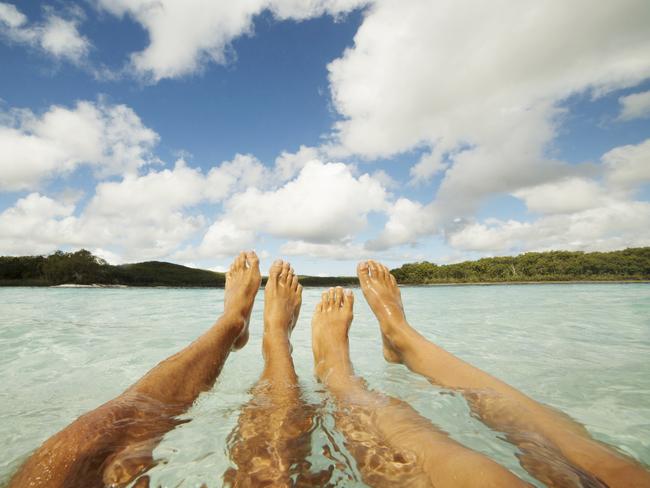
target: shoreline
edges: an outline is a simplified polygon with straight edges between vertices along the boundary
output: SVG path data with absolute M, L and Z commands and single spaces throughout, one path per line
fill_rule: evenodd
M 550 280 L 548 281 L 513 281 L 491 282 L 448 282 L 426 283 L 400 283 L 399 287 L 441 287 L 448 286 L 452 287 L 467 286 L 502 286 L 525 285 L 569 285 L 586 284 L 590 285 L 605 284 L 650 284 L 650 280 Z M 1 285 L 0 288 L 8 287 L 43 288 L 78 289 L 137 289 L 141 288 L 176 289 L 223 289 L 223 286 L 151 285 L 135 286 L 119 284 L 70 284 L 50 285 L 18 284 Z M 326 288 L 332 286 L 341 286 L 336 283 L 332 283 L 332 285 L 325 284 L 315 285 L 305 284 L 303 288 Z M 349 283 L 344 286 L 350 288 L 359 288 L 358 284 Z

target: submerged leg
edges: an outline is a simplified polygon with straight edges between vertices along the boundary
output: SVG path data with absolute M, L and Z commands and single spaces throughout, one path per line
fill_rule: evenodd
M 397 283 L 386 267 L 374 261 L 361 262 L 357 270 L 363 293 L 379 322 L 384 346 L 384 356 L 388 361 L 404 363 L 411 371 L 421 374 L 437 385 L 458 390 L 464 394 L 474 413 L 487 425 L 506 434 L 510 440 L 521 449 L 521 465 L 533 475 L 550 485 L 567 486 L 650 486 L 650 473 L 632 459 L 594 440 L 585 428 L 560 412 L 539 403 L 498 379 L 463 361 L 426 339 L 410 326 L 406 320 Z
M 292 478 L 306 470 L 306 459 L 310 451 L 310 435 L 312 426 L 313 412 L 302 399 L 291 355 L 290 335 L 297 321 L 300 309 L 302 288 L 288 263 L 276 260 L 269 272 L 269 278 L 265 289 L 263 351 L 265 366 L 262 375 L 252 391 L 253 397 L 240 414 L 238 425 L 230 436 L 230 456 L 237 468 L 228 470 L 224 475 L 224 485 L 237 487 L 262 486 L 294 486 Z
M 165 433 L 180 422 L 174 418 L 189 408 L 199 394 L 212 386 L 231 350 L 244 345 L 253 303 L 261 281 L 257 256 L 252 252 L 242 253 L 234 260 L 227 275 L 225 295 L 224 311 L 213 327 L 180 352 L 161 362 L 121 395 L 92 411 L 83 415 L 64 429 L 50 438 L 27 460 L 10 481 L 9 487 L 83 487 L 124 486 L 148 469 L 153 461 L 151 451 Z M 147 477 L 143 477 L 137 486 L 145 486 Z
M 336 424 L 346 439 L 346 445 L 355 458 L 364 482 L 372 486 L 421 486 L 452 487 L 473 486 L 480 487 L 525 486 L 522 481 L 494 461 L 455 442 L 404 402 L 368 389 L 362 379 L 354 374 L 349 354 L 348 332 L 353 316 L 353 295 L 337 287 L 324 294 L 316 309 L 312 323 L 313 349 L 316 375 L 332 394 L 337 407 L 335 415 Z

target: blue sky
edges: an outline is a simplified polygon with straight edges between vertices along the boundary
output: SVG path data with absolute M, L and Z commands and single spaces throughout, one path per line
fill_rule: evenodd
M 274 257 L 284 257 L 305 274 L 350 274 L 359 258 L 376 257 L 393 266 L 418 259 L 442 262 L 547 249 L 606 250 L 650 244 L 650 58 L 650 9 L 643 0 L 538 6 L 533 2 L 503 2 L 507 9 L 476 2 L 321 0 L 257 0 L 249 3 L 91 0 L 84 2 L 0 2 L 0 254 L 20 255 L 86 247 L 114 262 L 159 259 L 222 270 L 237 249 L 256 248 L 266 266 Z

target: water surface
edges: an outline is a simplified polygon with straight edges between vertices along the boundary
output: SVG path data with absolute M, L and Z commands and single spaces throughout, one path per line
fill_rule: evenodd
M 554 285 L 441 287 L 409 287 L 401 289 L 410 322 L 425 335 L 458 356 L 503 379 L 538 400 L 561 409 L 586 426 L 595 437 L 650 465 L 650 285 L 640 284 Z M 98 289 L 0 288 L 0 369 L 3 379 L 0 391 L 0 437 L 4 444 L 0 454 L 0 487 L 40 443 L 85 412 L 118 395 L 156 363 L 181 349 L 211 325 L 223 305 L 223 289 Z M 262 369 L 261 346 L 263 292 L 259 292 L 251 323 L 251 342 L 241 351 L 231 355 L 213 389 L 201 396 L 186 416 L 193 419 L 168 433 L 154 453 L 162 462 L 151 470 L 152 486 L 177 487 L 222 486 L 222 474 L 231 466 L 226 441 Z M 434 387 L 401 366 L 384 363 L 377 324 L 357 288 L 356 313 L 351 332 L 351 353 L 356 371 L 367 379 L 371 387 L 405 400 L 458 441 L 493 458 L 523 478 L 532 481 L 516 460 L 517 449 L 472 417 L 463 398 Z M 306 399 L 318 407 L 323 424 L 330 434 L 334 426 L 321 387 L 313 380 L 309 319 L 322 290 L 305 288 L 301 316 L 293 336 L 294 360 Z M 343 451 L 335 455 L 350 458 L 338 433 L 329 438 L 321 426 L 313 432 L 311 462 L 315 471 L 335 463 L 321 454 L 333 442 Z M 332 482 L 342 486 L 363 486 L 353 463 L 339 463 Z

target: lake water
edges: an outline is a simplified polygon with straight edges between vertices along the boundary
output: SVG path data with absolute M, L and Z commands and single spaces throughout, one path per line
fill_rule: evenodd
M 402 288 L 408 320 L 426 336 L 453 353 L 504 380 L 538 400 L 563 410 L 588 428 L 593 436 L 650 465 L 650 285 L 640 284 L 434 287 Z M 102 289 L 0 288 L 0 406 L 0 486 L 4 485 L 11 474 L 40 443 L 85 412 L 114 397 L 162 359 L 175 353 L 208 328 L 223 307 L 223 289 Z M 201 396 L 186 417 L 194 419 L 167 434 L 154 453 L 162 462 L 151 470 L 152 486 L 177 487 L 221 486 L 223 472 L 231 466 L 225 441 L 236 424 L 240 407 L 250 399 L 249 390 L 262 371 L 261 344 L 263 292 L 259 293 L 253 314 L 250 343 L 241 351 L 231 355 L 213 389 Z M 357 288 L 354 320 L 351 331 L 351 353 L 356 371 L 368 380 L 370 387 L 403 399 L 460 442 L 495 459 L 526 480 L 533 481 L 518 464 L 515 448 L 471 416 L 462 396 L 448 394 L 400 366 L 383 362 L 378 326 Z M 313 378 L 309 319 L 322 290 L 305 288 L 302 314 L 293 335 L 294 359 L 306 399 L 317 406 L 324 404 L 325 394 Z M 326 444 L 335 442 L 346 456 L 342 440 L 336 433 L 328 438 L 320 427 L 313 432 L 311 462 L 319 469 L 335 462 L 321 455 Z M 332 481 L 341 486 L 363 486 L 353 465 L 339 464 Z M 328 408 L 320 407 L 321 425 L 333 425 Z

